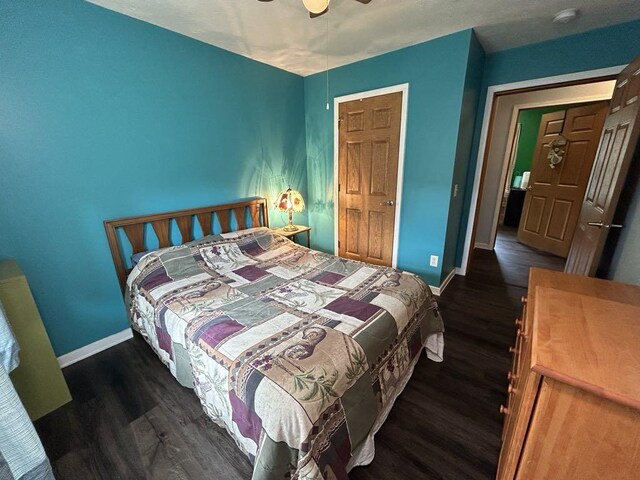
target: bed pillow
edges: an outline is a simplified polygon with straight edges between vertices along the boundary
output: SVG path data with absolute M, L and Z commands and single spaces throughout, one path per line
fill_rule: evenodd
M 132 268 L 136 266 L 142 258 L 143 257 L 149 253 L 150 253 L 156 250 L 152 250 L 148 251 L 145 251 L 136 253 L 131 255 L 130 259 L 131 261 L 131 266 Z

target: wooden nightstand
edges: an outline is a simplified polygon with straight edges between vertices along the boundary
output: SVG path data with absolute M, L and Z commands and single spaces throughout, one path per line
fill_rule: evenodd
M 299 234 L 306 232 L 307 243 L 307 247 L 310 248 L 310 235 L 311 227 L 307 226 L 299 225 L 295 226 L 299 229 L 295 231 L 284 231 L 284 227 L 273 229 L 276 233 L 291 239 L 295 241 L 295 237 Z

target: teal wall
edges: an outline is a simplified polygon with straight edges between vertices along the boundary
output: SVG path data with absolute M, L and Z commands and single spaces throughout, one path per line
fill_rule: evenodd
M 26 273 L 58 356 L 126 328 L 127 321 L 102 225 L 103 219 L 225 202 L 252 195 L 272 196 L 288 183 L 305 193 L 309 212 L 296 216 L 296 222 L 312 224 L 312 245 L 320 250 L 333 251 L 333 112 L 325 110 L 325 78 L 323 74 L 302 78 L 96 6 L 72 0 L 0 2 L 0 257 L 15 257 Z M 622 64 L 640 53 L 640 22 L 633 22 L 486 56 L 470 29 L 330 71 L 332 97 L 404 83 L 410 83 L 404 183 L 398 266 L 422 275 L 429 284 L 436 285 L 459 263 L 465 233 L 482 116 L 487 86 Z M 624 251 L 637 252 L 637 237 L 629 233 L 620 240 Z M 439 268 L 428 267 L 431 253 L 442 259 Z M 272 222 L 277 225 L 287 220 L 272 211 Z M 459 184 L 459 197 L 453 197 L 453 185 Z M 630 215 L 637 218 L 637 198 Z
M 398 267 L 421 275 L 430 285 L 439 285 L 441 276 L 452 184 L 469 56 L 473 35 L 471 29 L 366 60 L 330 70 L 330 98 L 409 82 L 409 94 L 402 206 L 401 210 Z M 309 197 L 307 203 L 312 230 L 312 246 L 317 249 L 333 253 L 334 246 L 333 185 L 333 111 L 325 108 L 326 80 L 322 72 L 305 78 L 305 95 L 307 163 Z M 430 254 L 438 255 L 441 261 L 437 269 L 429 266 Z
M 96 6 L 76 0 L 0 2 L 0 257 L 14 257 L 27 275 L 56 353 L 60 355 L 124 329 L 128 325 L 102 223 L 104 219 L 226 202 L 253 195 L 270 195 L 289 182 L 306 194 L 304 114 L 304 87 L 302 78 Z M 278 213 L 272 217 L 276 223 L 285 221 Z M 295 220 L 305 223 L 305 213 Z
M 538 132 L 543 114 L 565 110 L 571 106 L 565 105 L 558 105 L 547 107 L 521 110 L 518 116 L 518 122 L 521 126 L 514 167 L 510 185 L 513 185 L 513 181 L 517 175 L 521 176 L 524 171 L 531 171 L 532 160 L 538 136 Z
M 469 157 L 471 152 L 478 101 L 480 93 L 485 53 L 474 33 L 471 38 L 463 98 L 462 98 L 460 122 L 452 184 L 452 196 L 449 210 L 444 253 L 442 263 L 442 269 L 440 281 L 437 285 L 441 284 L 456 266 L 456 260 L 457 242 L 461 232 L 461 222 L 464 211 L 464 194 L 468 175 Z M 455 188 L 456 184 L 458 187 L 456 195 Z
M 460 234 L 458 240 L 457 265 L 461 264 L 462 256 L 470 205 L 472 189 L 487 91 L 489 86 L 597 69 L 627 64 L 634 58 L 640 55 L 640 21 L 633 21 L 539 43 L 494 53 L 486 56 L 484 75 L 475 128 L 473 145 L 469 163 L 464 212 L 462 216 Z

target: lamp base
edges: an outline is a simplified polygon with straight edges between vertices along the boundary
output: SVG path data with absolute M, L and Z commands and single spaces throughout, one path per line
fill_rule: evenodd
M 290 232 L 294 232 L 299 230 L 298 226 L 292 225 L 291 224 L 284 227 L 283 226 L 283 231 Z

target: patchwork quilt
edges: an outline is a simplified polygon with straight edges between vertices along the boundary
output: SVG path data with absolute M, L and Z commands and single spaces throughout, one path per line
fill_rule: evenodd
M 188 376 L 209 418 L 227 430 L 254 464 L 253 480 L 300 479 L 347 479 L 347 464 L 358 446 L 368 437 L 377 418 L 394 401 L 423 346 L 432 360 L 442 361 L 443 325 L 436 303 L 424 282 L 413 274 L 357 262 L 304 248 L 264 227 L 229 234 L 208 236 L 198 241 L 149 253 L 140 260 L 128 278 L 126 295 L 131 321 L 178 378 Z

